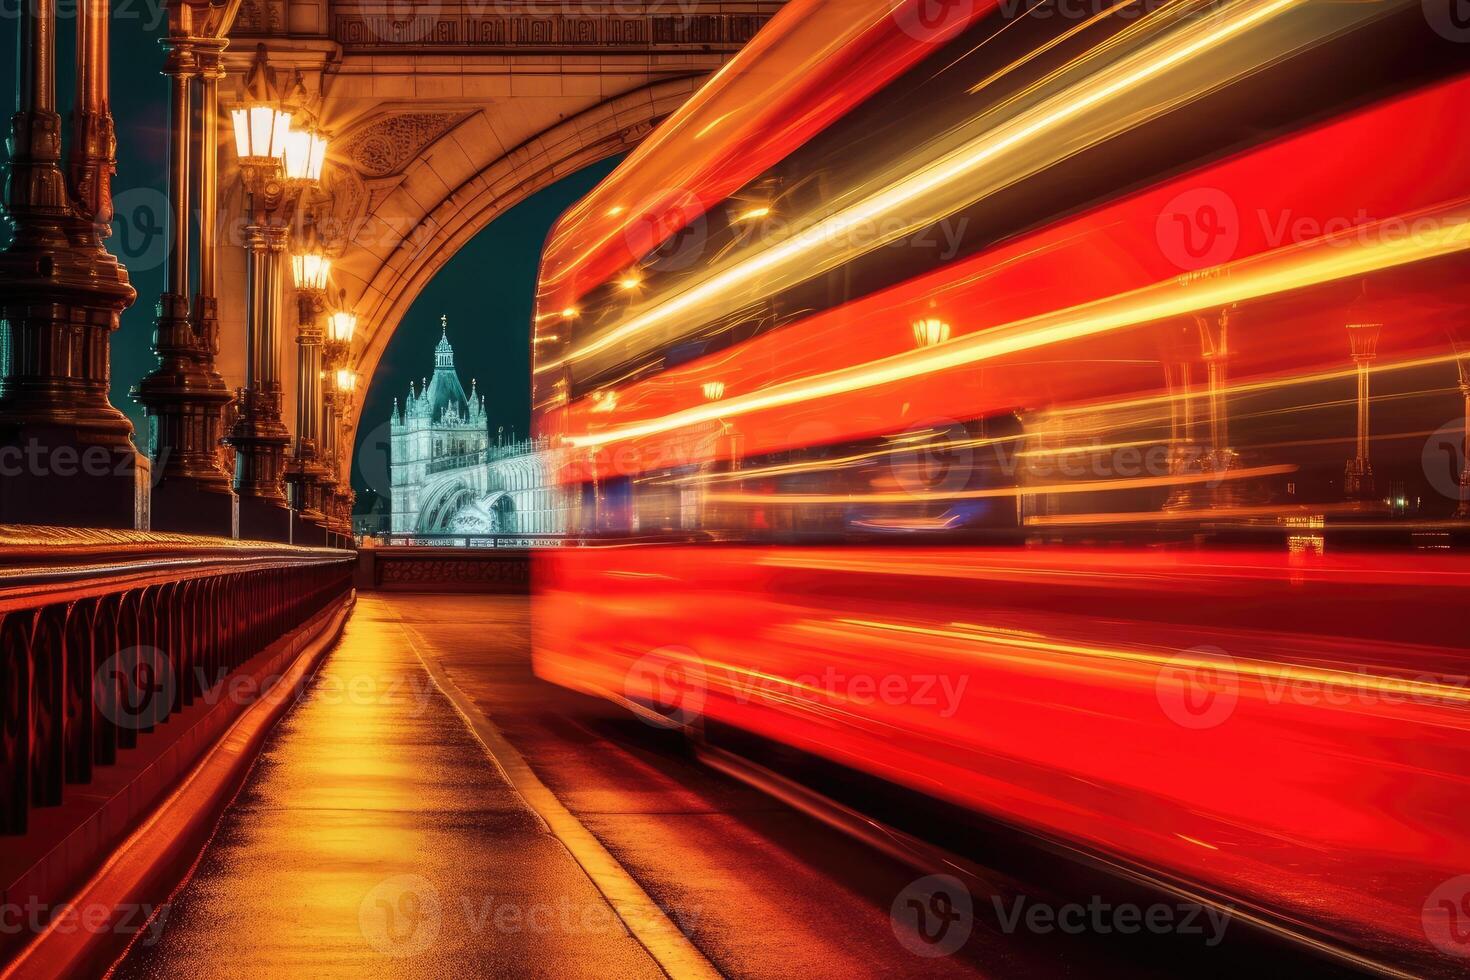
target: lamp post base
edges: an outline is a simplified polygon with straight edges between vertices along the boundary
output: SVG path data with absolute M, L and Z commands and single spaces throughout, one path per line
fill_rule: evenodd
M 239 539 L 281 543 L 290 543 L 292 535 L 292 513 L 283 501 L 244 496 L 239 497 Z
M 309 514 L 299 511 L 292 511 L 292 544 L 309 547 L 327 547 L 328 535 L 326 528 Z
M 0 426 L 0 524 L 36 524 L 93 528 L 148 530 L 150 526 L 151 462 L 128 442 L 83 442 L 85 434 L 72 427 L 27 424 Z
M 205 487 L 188 478 L 162 479 L 153 490 L 152 500 L 153 530 L 236 538 L 240 537 L 240 513 L 239 498 L 230 490 Z

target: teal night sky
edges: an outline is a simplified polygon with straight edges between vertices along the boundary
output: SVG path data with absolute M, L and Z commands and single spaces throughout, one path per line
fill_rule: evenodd
M 451 259 L 414 302 L 389 344 L 364 401 L 352 482 L 359 495 L 358 511 L 371 507 L 376 495 L 386 495 L 388 422 L 394 396 L 401 400 L 411 382 L 433 374 L 434 348 L 440 337 L 440 315 L 448 316 L 448 335 L 466 392 L 474 378 L 485 400 L 492 441 L 499 425 L 523 438 L 529 427 L 530 323 L 542 244 L 556 219 L 616 166 L 617 158 L 588 167 L 533 195 L 492 222 Z

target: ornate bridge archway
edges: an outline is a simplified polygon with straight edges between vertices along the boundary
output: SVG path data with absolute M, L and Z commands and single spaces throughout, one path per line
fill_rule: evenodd
M 587 2 L 555 8 L 528 2 L 403 4 L 352 0 L 329 4 L 289 0 L 242 0 L 223 62 L 230 75 L 243 82 L 260 49 L 278 88 L 294 86 L 297 75 L 319 124 L 333 138 L 324 189 L 308 208 L 334 259 L 333 278 L 360 319 L 348 366 L 369 380 L 392 334 L 420 290 L 458 249 L 502 212 L 569 173 L 633 147 L 751 37 L 782 4 L 779 0 L 740 2 Z M 228 169 L 221 180 L 222 225 L 219 371 L 232 389 L 244 382 L 247 328 L 244 193 Z M 281 343 L 277 374 L 293 377 L 294 344 Z M 243 97 L 243 85 L 226 83 L 220 97 L 225 110 Z M 286 385 L 282 415 L 293 419 L 296 391 Z M 351 420 L 342 447 L 349 465 L 357 420 Z M 294 309 L 288 292 L 282 309 Z

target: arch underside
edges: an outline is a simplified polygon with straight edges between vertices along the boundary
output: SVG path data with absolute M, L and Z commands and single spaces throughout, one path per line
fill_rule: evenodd
M 415 530 L 419 534 L 491 534 L 508 532 L 514 529 L 514 502 L 507 491 L 496 491 L 479 498 L 463 481 L 452 481 L 433 492 L 419 515 Z
M 348 241 L 333 269 L 364 329 L 354 368 L 368 384 L 392 335 L 421 291 L 454 254 L 494 219 L 538 191 L 587 166 L 633 149 L 658 123 L 696 90 L 704 74 L 662 80 L 600 103 L 554 125 L 514 149 L 483 161 L 464 179 L 449 186 L 442 161 L 449 156 L 464 163 L 467 147 L 496 145 L 485 136 L 478 111 L 457 122 L 397 179 L 395 189 L 354 224 L 368 230 L 360 246 Z M 438 197 L 427 207 L 416 206 L 425 188 L 438 188 Z M 346 445 L 354 447 L 357 419 Z
M 219 86 L 220 110 L 226 117 L 245 97 L 244 80 L 261 58 L 268 83 L 291 97 L 332 140 L 322 188 L 301 199 L 296 217 L 333 256 L 332 281 L 359 318 L 351 365 L 368 385 L 391 337 L 422 289 L 457 251 L 498 216 L 533 194 L 584 167 L 633 148 L 731 57 L 780 9 L 785 0 L 692 0 L 675 10 L 593 0 L 572 11 L 525 5 L 420 4 L 387 11 L 373 5 L 308 3 L 303 0 L 227 0 L 222 16 L 209 21 L 229 42 L 222 57 L 229 78 Z M 216 366 L 231 388 L 246 383 L 247 334 L 245 202 L 234 154 L 224 154 L 220 176 L 219 321 L 222 343 Z M 296 374 L 296 344 L 278 344 L 276 376 L 289 379 Z M 297 413 L 295 385 L 282 385 L 282 409 L 289 426 Z M 350 472 L 359 422 L 353 417 L 344 443 Z M 288 285 L 281 310 L 296 307 Z

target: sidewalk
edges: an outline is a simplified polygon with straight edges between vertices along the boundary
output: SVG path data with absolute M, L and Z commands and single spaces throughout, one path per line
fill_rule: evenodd
M 425 670 L 391 606 L 412 598 L 363 595 L 337 649 L 332 651 L 300 704 L 282 720 L 188 883 L 137 940 L 114 974 L 118 978 L 295 974 L 315 976 L 464 975 L 638 978 L 664 975 L 563 843 L 511 784 Z

